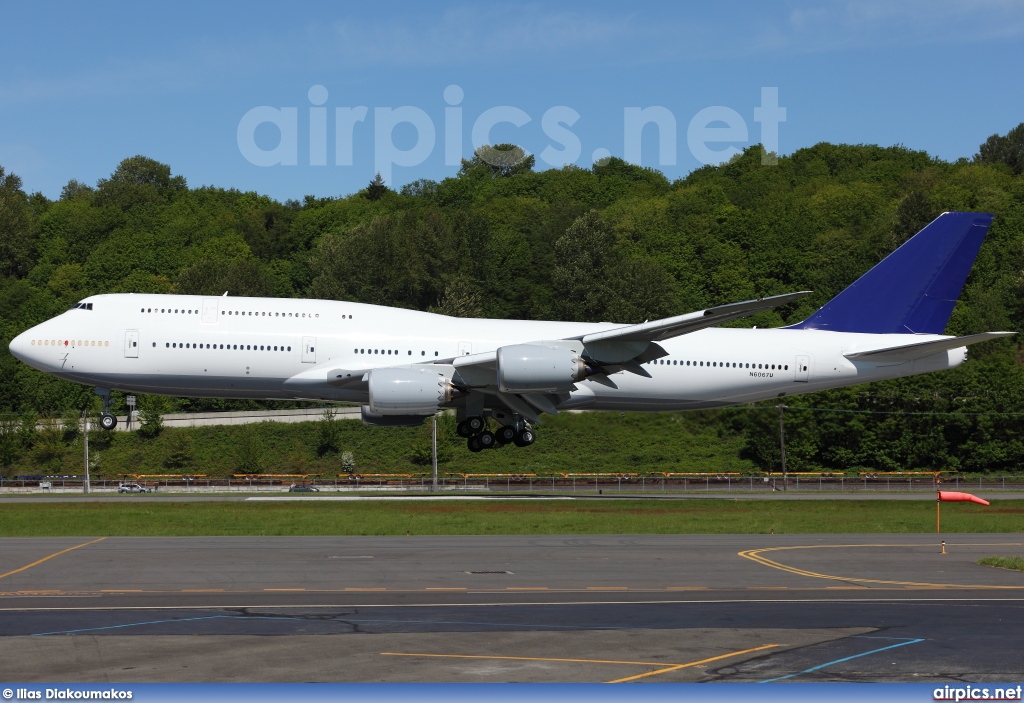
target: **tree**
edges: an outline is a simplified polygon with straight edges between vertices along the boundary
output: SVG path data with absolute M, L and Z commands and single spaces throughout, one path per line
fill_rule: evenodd
M 176 195 L 187 192 L 187 184 L 183 176 L 171 176 L 171 167 L 144 156 L 138 155 L 122 161 L 109 179 L 100 179 L 97 185 L 96 201 L 100 206 L 107 205 L 126 210 L 138 205 L 147 203 L 166 204 Z
M 258 433 L 252 425 L 242 425 L 238 432 L 236 450 L 236 464 L 240 473 L 253 474 L 259 473 L 263 470 L 265 462 L 263 446 Z
M 483 302 L 481 293 L 472 281 L 462 275 L 458 275 L 448 280 L 441 298 L 436 306 L 429 308 L 430 312 L 456 317 L 483 317 Z
M 939 214 L 928 195 L 923 190 L 915 189 L 901 200 L 896 211 L 896 217 L 893 227 L 893 233 L 890 249 L 894 250 L 919 231 L 930 222 Z
M 0 276 L 26 276 L 32 266 L 36 247 L 36 239 L 28 199 L 22 188 L 22 181 L 17 175 L 5 173 L 4 169 L 0 166 Z
M 163 415 L 170 410 L 170 402 L 165 396 L 151 395 L 141 395 L 139 399 L 139 415 L 140 425 L 138 432 L 141 436 L 152 439 L 158 436 L 163 428 Z
M 521 147 L 513 144 L 499 144 L 494 146 L 484 145 L 476 149 L 471 160 L 462 159 L 459 176 L 475 173 L 488 173 L 493 177 L 509 177 L 532 171 L 535 165 L 535 156 L 527 154 Z
M 180 430 L 170 432 L 165 449 L 164 466 L 168 468 L 187 471 L 193 467 L 195 458 L 193 441 L 190 435 Z
M 367 200 L 374 201 L 379 200 L 387 194 L 393 192 L 385 183 L 379 171 L 375 177 L 366 188 L 364 195 Z
M 979 153 L 975 155 L 974 161 L 984 163 L 1002 163 L 1010 167 L 1014 174 L 1019 175 L 1024 171 L 1024 123 L 1021 123 L 1003 136 L 996 134 L 990 136 L 979 148 Z
M 341 429 L 338 421 L 332 408 L 326 408 L 317 424 L 317 429 L 316 452 L 318 456 L 323 457 L 340 451 L 341 445 L 340 441 Z
M 0 416 L 0 467 L 7 467 L 13 464 L 20 455 L 22 447 L 19 418 L 14 415 L 5 414 Z
M 555 244 L 555 266 L 551 276 L 559 318 L 576 321 L 602 321 L 609 301 L 613 296 L 609 278 L 609 264 L 616 256 L 615 237 L 611 230 L 594 209 L 576 219 Z
M 71 179 L 62 189 L 60 199 L 62 201 L 68 201 L 79 200 L 90 201 L 95 194 L 95 189 L 88 185 L 80 182 L 75 179 Z
M 221 295 L 226 292 L 233 296 L 264 297 L 273 296 L 275 289 L 274 278 L 259 261 L 251 258 L 228 260 L 204 260 L 196 262 L 181 271 L 177 279 L 176 290 L 180 294 L 203 295 Z

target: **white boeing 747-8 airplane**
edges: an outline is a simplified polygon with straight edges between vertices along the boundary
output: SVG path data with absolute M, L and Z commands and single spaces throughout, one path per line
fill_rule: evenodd
M 716 307 L 675 317 L 634 325 L 455 318 L 429 313 L 340 301 L 135 294 L 96 295 L 18 336 L 10 344 L 11 353 L 29 365 L 57 377 L 95 386 L 106 402 L 100 424 L 111 430 L 117 421 L 108 411 L 110 389 L 182 396 L 319 400 L 361 403 L 364 423 L 380 425 L 418 424 L 442 408 L 456 409 L 460 431 L 473 451 L 505 444 L 530 445 L 540 414 L 572 408 L 657 411 L 713 408 L 952 368 L 965 361 L 967 345 L 1014 333 L 991 332 L 956 338 L 942 334 L 993 216 L 982 213 L 944 213 L 804 322 L 779 329 L 714 328 L 719 324 L 794 301 L 806 291 Z

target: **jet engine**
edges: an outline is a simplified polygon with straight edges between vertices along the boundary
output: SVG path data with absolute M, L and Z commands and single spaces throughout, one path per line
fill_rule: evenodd
M 584 380 L 589 370 L 586 364 L 577 352 L 571 349 L 560 347 L 551 347 L 535 344 L 521 344 L 501 347 L 497 350 L 498 386 L 500 391 L 518 393 L 554 392 L 570 388 L 574 382 Z
M 373 413 L 368 405 L 363 405 L 361 408 L 361 419 L 363 424 L 371 426 L 396 427 L 417 426 L 422 425 L 428 415 L 386 415 Z
M 378 415 L 430 415 L 436 412 L 440 406 L 461 394 L 443 374 L 434 369 L 424 368 L 381 368 L 370 370 L 368 379 L 369 395 L 369 408 L 372 413 Z

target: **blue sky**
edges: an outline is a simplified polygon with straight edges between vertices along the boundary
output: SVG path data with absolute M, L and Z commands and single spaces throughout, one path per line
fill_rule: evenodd
M 786 154 L 818 142 L 900 144 L 950 160 L 973 155 L 981 142 L 1024 121 L 1024 4 L 1015 0 L 880 0 L 690 3 L 598 2 L 536 3 L 388 2 L 222 3 L 4 3 L 0 37 L 0 166 L 22 177 L 25 188 L 55 198 L 70 178 L 93 184 L 128 156 L 143 154 L 169 164 L 191 184 L 259 191 L 280 200 L 354 193 L 382 169 L 393 185 L 454 175 L 453 154 L 471 155 L 475 124 L 491 143 L 515 142 L 538 156 L 539 169 L 566 162 L 589 167 L 596 154 L 628 155 L 675 178 L 761 139 L 766 123 L 754 120 L 764 89 L 775 88 L 786 120 L 777 124 L 778 152 Z M 639 108 L 663 121 L 642 126 L 628 112 Z M 640 134 L 640 151 L 628 151 L 629 134 Z

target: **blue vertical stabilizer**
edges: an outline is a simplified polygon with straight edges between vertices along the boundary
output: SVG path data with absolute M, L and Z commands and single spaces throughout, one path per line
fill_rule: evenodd
M 941 215 L 808 318 L 790 329 L 815 329 L 844 332 L 887 334 L 892 333 L 943 334 L 956 302 L 993 218 L 989 213 L 947 212 Z

